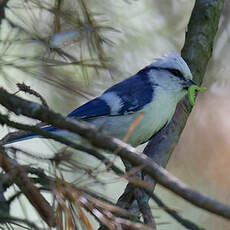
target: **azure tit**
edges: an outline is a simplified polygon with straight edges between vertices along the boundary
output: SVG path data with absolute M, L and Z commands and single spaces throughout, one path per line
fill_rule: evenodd
M 99 96 L 84 104 L 73 111 L 67 116 L 72 118 L 81 119 L 94 125 L 99 128 L 103 128 L 105 132 L 112 136 L 123 140 L 132 125 L 136 125 L 133 132 L 127 137 L 127 142 L 135 147 L 147 141 L 162 128 L 169 123 L 175 111 L 176 106 L 181 99 L 185 96 L 190 86 L 195 84 L 192 80 L 192 75 L 190 70 L 183 58 L 178 53 L 172 53 L 158 59 L 134 75 L 112 86 Z M 52 126 L 48 126 L 43 129 L 72 139 L 79 136 L 63 130 L 58 129 Z M 26 135 L 15 138 L 10 143 L 32 138 L 39 136 L 31 133 Z

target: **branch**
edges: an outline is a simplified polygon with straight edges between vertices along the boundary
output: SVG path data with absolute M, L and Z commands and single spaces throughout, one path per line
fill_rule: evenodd
M 81 150 L 79 151 L 85 152 L 99 160 L 107 167 L 115 172 L 116 174 L 121 175 L 123 174 L 123 171 L 120 169 L 111 161 L 102 154 L 99 153 L 99 152 L 92 148 L 85 147 L 81 145 L 75 143 L 61 136 L 42 129 L 32 125 L 27 125 L 19 123 L 12 121 L 9 120 L 7 116 L 3 115 L 0 114 L 0 124 L 5 125 L 7 125 L 14 128 L 22 130 L 26 130 L 27 132 L 22 132 L 23 134 L 27 133 L 28 135 L 28 131 L 49 139 L 52 139 L 56 141 L 66 145 L 76 150 Z M 0 141 L 0 145 L 7 143 L 4 141 L 10 141 L 10 139 L 5 137 L 1 140 Z M 12 136 L 9 134 L 5 136 L 7 137 Z M 15 138 L 14 134 L 12 137 Z M 20 132 L 15 132 L 18 133 Z
M 174 176 L 168 173 L 165 169 L 158 165 L 148 157 L 143 154 L 139 154 L 139 156 L 134 148 L 118 139 L 109 136 L 95 128 L 95 127 L 84 122 L 64 117 L 39 104 L 22 99 L 14 95 L 10 94 L 2 88 L 0 88 L 0 104 L 19 115 L 20 114 L 51 124 L 60 129 L 67 130 L 71 132 L 76 133 L 85 138 L 93 145 L 96 147 L 102 148 L 109 151 L 114 154 L 119 155 L 123 159 L 128 161 L 135 166 L 142 166 L 144 172 L 150 176 L 162 185 L 196 206 L 223 217 L 230 220 L 230 208 L 229 206 L 216 201 L 205 196 L 196 191 L 189 188 L 182 182 Z M 152 192 L 152 188 L 148 186 L 147 190 Z
M 188 64 L 193 74 L 195 82 L 201 86 L 203 79 L 209 61 L 212 55 L 214 41 L 218 28 L 220 16 L 222 12 L 224 5 L 224 0 L 196 0 L 194 8 L 192 12 L 191 18 L 189 23 L 184 46 L 181 53 L 184 58 Z

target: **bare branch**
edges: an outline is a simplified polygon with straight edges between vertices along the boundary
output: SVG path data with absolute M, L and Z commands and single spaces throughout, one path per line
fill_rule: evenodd
M 15 180 L 15 182 L 34 207 L 38 212 L 39 214 L 48 225 L 48 226 L 53 227 L 56 225 L 56 218 L 54 213 L 53 210 L 49 204 L 41 194 L 37 188 L 32 182 L 29 178 L 24 170 L 20 167 L 15 160 L 9 158 L 5 153 L 4 148 L 1 147 L 0 152 L 0 165 L 4 170 L 6 172 L 13 170 L 14 170 L 14 172 L 20 179 Z

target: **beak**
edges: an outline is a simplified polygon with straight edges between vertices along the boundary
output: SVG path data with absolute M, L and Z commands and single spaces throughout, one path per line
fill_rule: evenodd
M 193 81 L 191 80 L 187 80 L 187 82 L 186 80 L 183 86 L 184 89 L 187 90 L 188 90 L 188 88 L 192 85 L 198 85 Z

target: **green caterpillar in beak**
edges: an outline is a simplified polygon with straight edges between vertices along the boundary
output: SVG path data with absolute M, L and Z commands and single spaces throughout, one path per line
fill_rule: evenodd
M 206 91 L 206 88 L 204 87 L 199 87 L 195 85 L 191 85 L 188 89 L 188 96 L 190 104 L 193 106 L 195 105 L 195 101 L 196 91 L 199 92 L 199 91 L 202 92 Z

